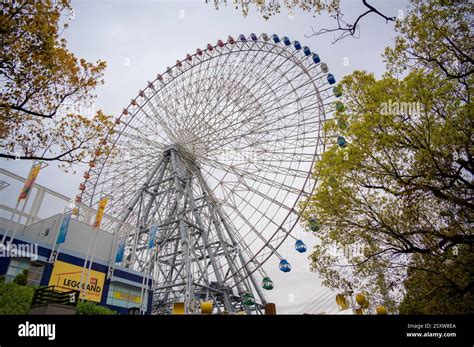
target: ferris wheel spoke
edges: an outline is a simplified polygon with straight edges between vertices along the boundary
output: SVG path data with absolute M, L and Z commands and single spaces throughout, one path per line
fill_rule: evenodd
M 247 72 L 243 74 L 242 73 L 241 81 L 243 81 L 245 77 L 246 77 L 254 70 L 250 69 L 247 69 Z M 252 87 L 258 83 L 258 81 L 255 81 L 250 88 L 247 89 L 251 90 Z M 272 70 L 271 69 L 267 69 L 271 72 L 267 72 L 266 76 L 270 75 Z M 264 79 L 264 77 L 262 77 L 261 76 L 260 81 Z M 280 66 L 284 64 L 284 62 L 280 65 Z M 241 64 L 242 66 L 244 65 L 242 64 Z M 269 51 L 268 54 L 270 53 Z M 213 111 L 212 109 L 211 111 Z
M 238 177 L 242 177 L 249 178 L 255 181 L 263 183 L 269 186 L 278 188 L 287 192 L 299 195 L 301 191 L 293 187 L 289 186 L 277 181 L 269 179 L 263 176 L 240 169 L 234 165 L 230 167 L 218 162 L 214 162 L 214 165 L 218 167 L 224 171 L 231 171 L 235 173 Z M 305 194 L 309 194 L 309 192 L 304 192 Z M 260 171 L 259 167 L 256 171 Z
M 309 125 L 309 126 L 318 124 L 318 121 L 312 121 L 308 122 L 305 122 L 292 125 L 288 127 L 281 127 L 272 129 L 274 133 L 281 130 L 289 131 L 293 128 L 297 129 L 302 126 Z M 265 135 L 271 133 L 271 131 L 267 129 L 259 131 L 253 131 L 246 135 L 248 136 Z M 234 135 L 226 138 L 226 143 L 220 144 L 219 148 L 223 148 L 226 144 L 231 143 L 239 138 L 243 136 Z M 292 138 L 289 136 L 284 136 L 276 139 L 272 139 L 264 140 L 259 143 L 263 144 L 273 142 L 278 143 L 280 140 Z M 297 133 L 293 135 L 297 138 L 301 135 Z M 312 138 L 319 139 L 316 136 Z M 214 146 L 210 149 L 215 148 Z M 287 117 L 281 118 L 283 119 Z M 273 122 L 273 124 L 275 123 L 277 122 Z M 246 149 L 245 148 L 240 149 Z
M 220 66 L 220 70 L 212 75 L 212 81 L 209 77 L 210 82 L 205 80 L 210 86 L 214 85 L 215 79 L 216 81 L 219 77 L 221 73 L 224 68 L 228 68 L 228 64 L 227 64 L 230 57 L 232 57 L 232 52 L 234 51 L 234 47 L 231 47 L 230 51 L 226 53 L 226 56 L 224 61 Z M 204 119 L 206 118 L 204 114 L 205 109 L 207 105 L 208 104 L 204 103 L 204 107 L 202 111 L 198 113 L 199 112 L 195 112 L 202 117 L 197 117 L 191 125 L 196 127 L 197 123 L 197 119 L 202 118 L 200 119 Z M 199 105 L 203 104 L 202 99 L 200 100 L 195 100 L 198 101 L 193 104 L 197 107 L 199 107 Z M 233 64 L 234 69 L 238 69 L 240 67 L 234 63 Z M 225 84 L 225 80 L 221 78 L 222 84 L 221 86 Z M 219 88 L 215 88 L 217 93 L 219 92 Z M 214 97 L 215 93 L 209 97 L 211 98 Z M 231 74 L 230 71 L 226 74 L 229 75 Z M 204 93 L 203 95 L 203 99 L 205 97 Z M 208 60 L 211 61 L 211 59 Z
M 223 206 L 225 206 L 232 209 L 237 215 L 240 213 L 235 205 L 230 204 L 227 201 L 223 202 Z M 258 239 L 264 240 L 264 245 L 263 243 L 262 247 L 267 247 L 271 239 L 266 239 L 261 233 L 260 236 L 256 236 L 253 240 Z M 275 223 L 272 219 L 267 217 L 263 214 L 261 214 L 261 218 L 263 219 L 267 219 L 268 224 L 272 224 L 276 227 L 280 228 L 281 226 L 277 223 Z M 250 252 L 250 247 L 253 243 L 255 241 L 253 241 L 248 243 L 243 247 L 241 247 L 243 251 L 247 251 L 247 248 Z M 247 233 L 241 237 L 244 238 L 249 236 L 251 231 L 247 231 Z M 249 221 L 252 217 L 251 215 L 250 218 L 245 220 Z M 254 256 L 255 258 L 255 253 Z
M 297 113 L 297 111 L 294 112 L 285 114 L 283 116 L 276 119 L 272 122 L 276 122 L 280 121 L 280 122 L 286 118 L 291 116 Z M 262 117 L 263 114 L 267 114 L 272 112 L 270 111 L 277 111 L 282 108 L 281 107 L 279 108 L 270 110 L 254 116 L 255 117 Z M 285 105 L 282 106 L 288 106 L 292 104 L 294 102 L 289 102 Z M 266 124 L 266 126 L 270 126 L 272 123 L 268 124 Z M 229 127 L 236 124 L 232 124 L 227 127 Z M 224 130 L 226 129 L 221 129 L 221 131 Z M 237 112 L 236 110 L 235 112 Z M 237 124 L 239 124 L 238 122 Z M 315 108 L 316 110 L 316 107 Z
M 273 79 L 269 82 L 266 82 L 266 85 L 270 86 L 270 88 L 266 88 L 262 90 L 268 90 L 268 93 L 261 95 L 259 95 L 259 99 L 261 99 L 266 95 L 275 95 L 275 92 L 271 87 L 272 84 L 279 79 L 280 79 L 280 75 L 274 72 L 274 70 L 278 70 L 277 69 L 282 67 L 284 63 L 283 63 L 278 66 L 274 67 L 274 69 L 268 69 L 269 72 L 258 80 L 256 80 L 252 86 L 247 89 L 252 90 L 252 87 L 256 85 L 264 79 L 270 75 L 273 75 Z M 298 75 L 294 77 L 298 77 L 301 75 L 305 73 L 307 73 L 307 71 L 303 71 L 305 72 L 300 72 L 299 75 Z M 284 87 L 286 85 L 281 83 L 280 87 Z M 269 61 L 270 65 L 273 62 Z

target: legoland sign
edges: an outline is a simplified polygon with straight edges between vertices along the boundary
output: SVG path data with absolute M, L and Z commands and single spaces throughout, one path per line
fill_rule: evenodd
M 87 277 L 87 269 L 85 270 L 83 276 L 83 267 L 78 266 L 67 263 L 66 262 L 56 261 L 50 278 L 49 285 L 53 285 L 58 287 L 58 290 L 68 291 L 69 290 L 77 290 L 81 291 L 81 299 L 83 295 L 84 284 L 81 285 L 81 276 L 82 274 L 82 281 L 85 282 Z M 85 299 L 91 301 L 100 302 L 105 279 L 105 273 L 91 270 L 89 277 L 89 281 L 87 285 Z

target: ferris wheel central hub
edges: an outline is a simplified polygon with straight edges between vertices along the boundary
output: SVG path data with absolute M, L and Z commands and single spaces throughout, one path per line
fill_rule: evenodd
M 177 144 L 173 144 L 166 146 L 163 150 L 163 155 L 168 158 L 171 157 L 171 153 L 173 152 L 178 155 L 179 155 L 181 161 L 183 161 L 187 168 L 193 171 L 195 170 L 193 169 L 199 169 L 199 164 L 198 166 L 196 154 L 191 152 L 184 146 L 180 144 L 176 143 Z
M 174 144 L 170 145 L 169 145 L 165 147 L 164 146 L 163 152 L 164 154 L 168 154 L 172 151 L 179 152 L 179 148 L 178 145 Z

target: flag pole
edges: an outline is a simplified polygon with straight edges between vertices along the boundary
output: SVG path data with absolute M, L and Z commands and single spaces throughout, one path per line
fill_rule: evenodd
M 42 162 L 38 162 L 35 160 L 32 164 L 27 178 L 24 183 L 23 187 L 18 197 L 16 205 L 14 211 L 13 211 L 6 230 L 2 238 L 2 245 L 5 245 L 5 241 L 9 231 L 12 222 L 17 211 L 21 200 L 25 200 L 21 211 L 18 215 L 18 218 L 11 237 L 10 238 L 10 243 L 12 243 L 18 229 L 19 223 L 25 210 L 27 204 L 29 200 L 31 190 L 34 186 L 37 177 L 41 169 L 48 166 L 48 164 Z
M 87 287 L 90 277 L 91 270 L 97 243 L 100 227 L 100 226 L 105 209 L 105 207 L 109 199 L 108 197 L 102 197 L 99 201 L 98 208 L 96 214 L 95 220 L 92 227 L 92 231 L 95 231 L 95 235 L 91 235 L 90 240 L 91 241 L 94 237 L 94 243 L 92 251 L 90 255 L 89 266 L 87 272 L 86 281 L 83 287 L 83 296 L 82 301 L 84 301 L 87 293 Z M 81 274 L 81 284 L 83 279 L 84 268 Z M 87 263 L 87 258 L 86 257 L 85 267 Z M 88 253 L 90 248 L 90 241 L 89 246 Z
M 6 238 L 8 234 L 10 227 L 20 203 L 22 193 L 25 189 L 26 184 L 26 180 L 25 179 L 24 185 L 17 200 L 14 210 L 13 210 L 8 224 L 4 234 L 3 233 L 2 240 L 2 245 L 5 245 Z M 28 176 L 28 178 L 31 176 L 32 170 L 35 165 L 36 161 L 35 159 L 32 163 Z M 25 204 L 22 209 L 20 216 L 24 211 L 26 203 L 25 201 Z
M 146 312 L 146 308 L 144 304 L 145 298 L 147 296 L 148 282 L 148 278 L 147 278 L 151 261 L 154 256 L 154 248 L 152 248 L 150 256 L 148 259 L 143 276 L 141 292 L 140 301 L 140 314 L 144 314 Z

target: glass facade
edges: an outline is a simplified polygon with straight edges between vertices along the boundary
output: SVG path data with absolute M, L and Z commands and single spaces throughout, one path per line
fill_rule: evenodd
M 39 263 L 32 262 L 28 259 L 18 258 L 11 258 L 9 266 L 5 278 L 7 283 L 13 281 L 16 276 L 21 273 L 25 269 L 27 269 L 29 274 L 28 277 L 28 284 L 31 285 L 39 286 L 41 281 L 42 274 L 45 266 Z
M 17 258 L 11 258 L 9 266 L 5 277 L 6 281 L 6 282 L 10 282 L 19 274 L 25 269 L 29 269 L 29 267 L 30 261 L 25 259 Z
M 128 286 L 123 284 L 117 283 L 111 283 L 109 289 L 107 300 L 107 305 L 112 305 L 125 308 L 139 307 L 141 302 L 140 298 L 141 294 L 141 288 L 137 287 Z M 147 296 L 145 291 L 144 297 L 145 308 L 147 304 Z

